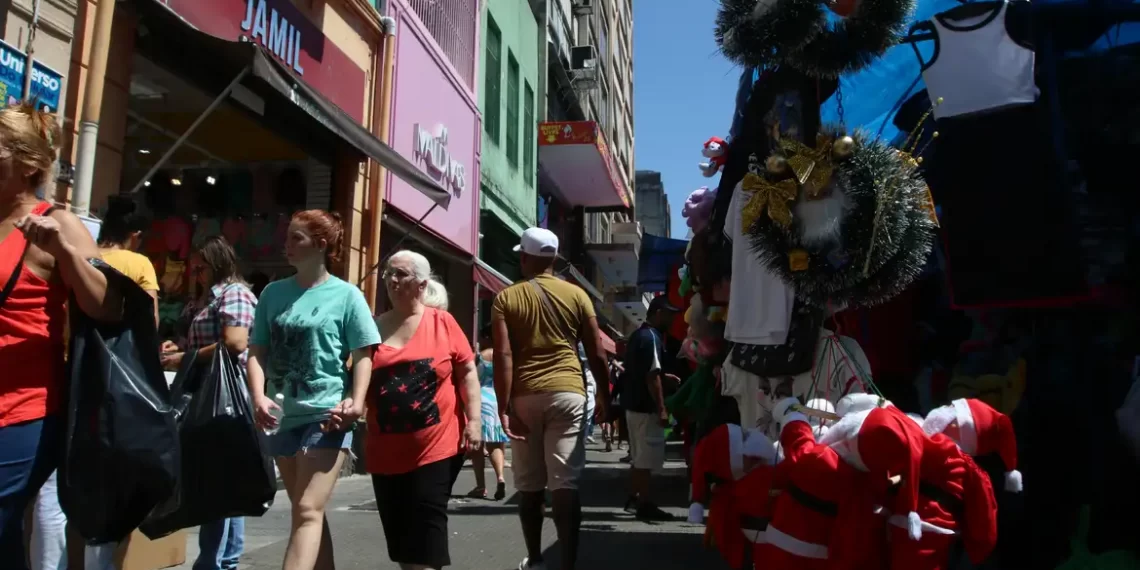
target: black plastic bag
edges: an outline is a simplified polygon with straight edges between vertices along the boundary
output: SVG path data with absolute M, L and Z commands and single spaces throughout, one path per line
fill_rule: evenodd
M 91 261 L 123 295 L 124 318 L 118 323 L 100 323 L 82 313 L 73 299 L 71 306 L 71 335 L 69 347 L 69 386 L 64 453 L 59 471 L 58 490 L 60 504 L 69 521 L 82 537 L 93 543 L 117 542 L 130 534 L 156 506 L 169 499 L 176 487 L 180 459 L 174 409 L 159 358 L 159 344 L 155 328 L 153 299 L 134 282 L 101 261 Z
M 179 412 L 178 426 L 182 453 L 182 468 L 178 493 L 148 517 L 139 529 L 149 538 L 156 539 L 182 529 L 230 517 L 263 515 L 272 504 L 276 491 L 276 477 L 271 458 L 265 453 L 263 436 L 255 423 L 251 401 L 246 387 L 244 371 L 236 358 L 220 346 L 207 365 L 198 361 L 196 353 L 187 353 L 172 387 L 173 397 Z

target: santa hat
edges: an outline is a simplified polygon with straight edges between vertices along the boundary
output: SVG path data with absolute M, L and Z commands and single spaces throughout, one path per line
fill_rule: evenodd
M 891 402 L 876 394 L 858 393 L 853 393 L 845 396 L 840 399 L 835 406 L 835 412 L 841 417 L 849 414 L 893 405 Z
M 698 442 L 695 448 L 692 469 L 691 503 L 689 513 L 689 521 L 696 523 L 703 522 L 703 505 L 708 503 L 710 486 L 709 475 L 721 480 L 732 481 L 740 479 L 744 474 L 743 460 L 744 444 L 743 433 L 739 425 L 725 424 L 716 428 Z
M 896 509 L 899 515 L 906 513 L 908 535 L 916 541 L 922 536 L 921 519 L 918 514 L 920 468 L 926 437 L 921 427 L 895 407 L 876 408 L 848 413 L 826 433 L 819 442 L 830 446 L 850 465 L 875 477 L 900 476 L 901 481 Z
M 948 433 L 958 444 L 962 451 L 972 456 L 982 456 L 995 453 L 999 455 L 1006 468 L 1004 488 L 1011 492 L 1021 492 L 1023 487 L 1021 474 L 1017 469 L 1017 445 L 1011 419 L 979 399 L 956 399 L 951 404 L 933 410 L 924 421 L 923 428 L 927 434 L 945 433 L 952 426 L 956 427 L 956 434 Z

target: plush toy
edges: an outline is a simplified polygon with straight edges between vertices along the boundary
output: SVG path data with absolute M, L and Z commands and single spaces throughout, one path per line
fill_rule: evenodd
M 716 188 L 701 187 L 694 191 L 688 196 L 682 209 L 682 215 L 686 220 L 687 226 L 695 233 L 699 232 L 706 227 L 712 215 L 717 192 Z M 702 170 L 706 165 L 702 164 Z
M 705 177 L 712 177 L 716 175 L 725 164 L 727 160 L 728 150 L 728 143 L 724 140 L 718 137 L 711 137 L 704 145 L 702 153 L 709 160 L 699 164 L 701 170 Z

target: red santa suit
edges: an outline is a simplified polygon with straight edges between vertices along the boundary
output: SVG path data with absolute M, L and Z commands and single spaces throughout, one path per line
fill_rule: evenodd
M 745 477 L 745 434 L 737 424 L 726 424 L 716 428 L 697 443 L 692 464 L 692 501 L 689 514 L 689 522 L 698 523 L 703 519 L 703 505 L 708 505 L 709 511 L 705 534 L 706 542 L 711 541 L 728 563 L 734 568 L 740 568 L 743 564 L 745 550 L 749 548 L 741 527 L 741 509 L 737 502 L 737 492 L 734 488 L 736 483 Z M 756 447 L 760 440 L 754 440 L 751 446 Z M 750 438 L 763 435 L 759 434 L 750 434 Z M 773 448 L 770 456 L 775 455 Z
M 950 552 L 954 541 L 961 538 L 972 561 L 979 562 L 987 557 L 996 542 L 996 503 L 988 479 L 968 455 L 964 454 L 951 440 L 939 435 L 929 438 L 916 422 L 891 405 L 851 413 L 840 420 L 824 437 L 848 463 L 860 470 L 871 474 L 872 480 L 895 476 L 901 477 L 897 492 L 885 503 L 889 511 L 889 569 L 894 570 L 944 570 L 948 568 Z
M 865 540 L 881 533 L 874 532 L 873 503 L 869 494 L 866 476 L 844 462 L 834 450 L 816 442 L 815 430 L 805 415 L 791 410 L 799 402 L 794 398 L 787 398 L 773 406 L 773 415 L 781 427 L 780 444 L 785 458 L 777 465 L 775 483 L 782 491 L 776 498 L 767 534 L 767 543 L 758 545 L 755 552 L 756 567 L 768 570 L 820 570 L 844 568 L 874 568 L 872 561 L 879 550 Z
M 929 434 L 942 434 L 950 438 L 967 454 L 974 457 L 998 454 L 1005 466 L 1004 490 L 1017 493 L 1022 491 L 1022 475 L 1017 469 L 1017 443 L 1011 419 L 979 399 L 956 399 L 951 404 L 932 410 L 923 423 L 924 431 Z

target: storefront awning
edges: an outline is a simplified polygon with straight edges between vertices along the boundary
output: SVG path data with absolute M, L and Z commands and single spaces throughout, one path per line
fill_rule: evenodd
M 175 73 L 188 79 L 208 92 L 228 96 L 238 76 L 240 85 L 265 100 L 264 109 L 258 112 L 271 128 L 287 129 L 291 126 L 310 131 L 320 129 L 353 147 L 365 157 L 371 158 L 445 209 L 449 206 L 451 194 L 409 161 L 379 139 L 321 94 L 308 85 L 256 43 L 230 41 L 199 31 L 158 0 L 128 0 L 137 18 L 138 31 L 135 48 L 149 59 Z
M 475 283 L 481 287 L 480 295 L 485 294 L 492 297 L 504 289 L 512 284 L 509 279 L 477 257 L 473 266 L 473 275 Z
M 571 122 L 545 122 L 539 124 L 538 154 L 540 166 L 543 172 L 556 186 L 553 191 L 563 203 L 573 207 L 581 206 L 588 209 L 605 210 L 630 208 L 630 198 L 611 160 L 611 155 L 596 123 L 592 121 L 575 121 Z

